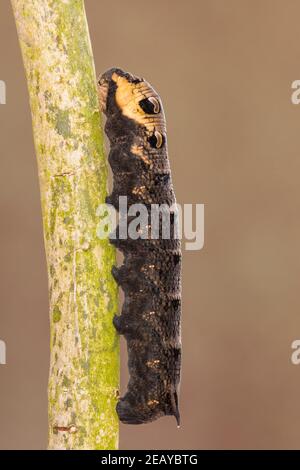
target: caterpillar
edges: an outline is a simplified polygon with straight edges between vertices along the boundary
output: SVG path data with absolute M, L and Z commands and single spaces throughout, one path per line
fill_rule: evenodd
M 117 228 L 115 238 L 110 240 L 124 255 L 123 265 L 112 269 L 113 277 L 124 292 L 124 301 L 121 314 L 114 317 L 113 322 L 119 334 L 124 335 L 127 343 L 128 356 L 129 380 L 126 394 L 118 400 L 116 410 L 120 420 L 127 424 L 141 424 L 150 422 L 166 415 L 174 415 L 179 427 L 180 421 L 178 399 L 181 364 L 181 251 L 180 240 L 173 235 L 177 218 L 172 210 L 175 200 L 168 158 L 165 119 L 160 97 L 144 79 L 136 77 L 117 68 L 113 68 L 104 73 L 98 80 L 98 91 L 100 107 L 106 116 L 105 131 L 110 142 L 110 151 L 108 159 L 113 173 L 113 191 L 105 200 L 119 210 L 119 196 L 127 196 L 128 208 L 135 204 L 143 204 L 149 211 L 153 204 L 166 205 L 170 210 L 170 239 L 161 236 L 132 239 L 122 239 Z M 162 229 L 163 218 L 159 218 L 159 228 Z M 151 221 L 147 227 L 150 234 L 152 228 Z

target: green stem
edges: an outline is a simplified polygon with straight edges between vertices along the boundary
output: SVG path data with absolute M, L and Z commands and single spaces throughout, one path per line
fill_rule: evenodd
M 107 240 L 97 239 L 97 208 L 105 199 L 107 188 L 107 167 L 103 147 L 94 65 L 83 0 L 11 0 L 14 12 L 27 77 L 32 115 L 33 129 L 39 172 L 45 243 L 49 283 L 51 342 L 49 389 L 49 449 L 116 449 L 118 445 L 118 421 L 115 409 L 119 379 L 119 342 L 111 319 L 117 310 L 117 287 L 111 275 L 111 267 L 115 262 L 115 251 Z

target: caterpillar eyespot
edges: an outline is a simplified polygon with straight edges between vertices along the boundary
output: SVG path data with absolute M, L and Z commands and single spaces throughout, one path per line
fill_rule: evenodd
M 138 102 L 143 111 L 147 114 L 157 114 L 159 113 L 161 108 L 158 99 L 154 97 L 148 97 L 150 98 L 145 98 Z
M 148 138 L 148 141 L 151 147 L 154 148 L 158 148 L 158 149 L 162 147 L 165 141 L 165 139 L 163 135 L 160 132 L 156 131 Z
M 124 239 L 119 236 L 120 228 L 115 231 L 116 238 L 110 241 L 124 254 L 123 266 L 112 268 L 112 274 L 119 286 L 123 289 L 125 296 L 121 314 L 114 317 L 113 323 L 118 333 L 124 335 L 127 343 L 130 379 L 126 394 L 118 400 L 117 412 L 121 421 L 127 424 L 140 424 L 147 423 L 166 415 L 174 415 L 178 425 L 180 421 L 178 394 L 180 380 L 181 358 L 180 320 L 181 314 L 181 252 L 180 241 L 174 237 L 165 240 L 161 235 L 151 238 Z M 119 196 L 127 196 L 128 210 L 132 205 L 143 203 L 146 208 L 152 204 L 165 205 L 170 208 L 176 203 L 172 184 L 165 140 L 166 130 L 163 110 L 159 96 L 145 80 L 114 68 L 103 74 L 98 81 L 100 106 L 107 118 L 105 128 L 106 133 L 110 141 L 109 161 L 113 172 L 113 191 L 106 201 L 119 210 Z M 137 227 L 139 233 L 146 231 L 153 234 L 152 222 L 142 229 Z M 170 224 L 173 228 L 176 221 L 175 212 L 170 212 Z

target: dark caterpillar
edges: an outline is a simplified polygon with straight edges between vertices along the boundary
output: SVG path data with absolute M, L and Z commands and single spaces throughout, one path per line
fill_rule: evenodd
M 174 415 L 179 426 L 178 390 L 180 379 L 181 355 L 180 321 L 181 309 L 181 258 L 180 241 L 172 235 L 176 219 L 171 212 L 170 222 L 171 239 L 163 239 L 160 234 L 159 239 L 122 239 L 117 236 L 115 240 L 110 240 L 124 253 L 124 264 L 119 268 L 113 267 L 113 276 L 126 294 L 121 315 L 114 318 L 114 324 L 118 332 L 124 335 L 127 341 L 130 378 L 127 392 L 117 405 L 117 412 L 121 421 L 130 424 L 140 424 L 149 422 L 165 415 Z M 109 161 L 113 172 L 114 182 L 112 194 L 105 201 L 119 210 L 119 196 L 127 196 L 128 209 L 132 204 L 143 203 L 150 212 L 151 204 L 167 204 L 170 208 L 175 202 L 167 152 L 165 120 L 160 98 L 148 83 L 119 69 L 111 69 L 102 75 L 99 81 L 99 98 L 101 107 L 107 118 L 105 130 L 110 141 Z M 160 218 L 160 230 L 163 223 Z M 148 229 L 151 234 L 151 222 Z

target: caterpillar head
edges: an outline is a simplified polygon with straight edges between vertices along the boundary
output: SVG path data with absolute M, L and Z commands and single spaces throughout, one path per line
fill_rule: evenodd
M 98 82 L 98 92 L 101 111 L 107 114 L 112 111 L 114 103 L 114 99 L 118 88 L 127 84 L 127 88 L 129 89 L 131 84 L 133 85 L 138 83 L 142 80 L 134 77 L 130 74 L 125 72 L 118 68 L 112 68 L 107 71 L 99 77 Z M 120 93 L 120 89 L 118 93 Z M 124 88 L 123 91 L 124 94 Z
M 143 126 L 146 130 L 147 138 L 151 146 L 157 148 L 161 148 L 165 141 L 165 119 L 159 95 L 155 91 L 143 78 L 139 78 L 117 68 L 112 68 L 103 74 L 98 81 L 99 88 L 98 89 L 100 108 L 108 117 L 119 113 L 133 121 L 137 124 Z

